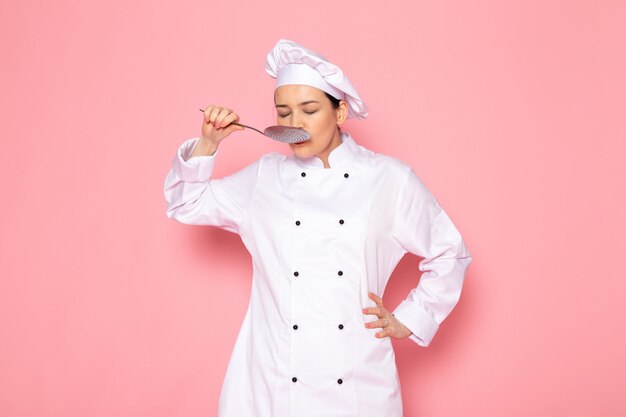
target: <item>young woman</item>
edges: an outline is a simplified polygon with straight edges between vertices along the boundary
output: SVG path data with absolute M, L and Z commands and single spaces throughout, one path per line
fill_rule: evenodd
M 398 159 L 366 149 L 339 127 L 348 118 L 367 118 L 367 108 L 343 71 L 320 55 L 290 40 L 280 40 L 268 54 L 266 71 L 277 80 L 274 95 L 278 124 L 302 128 L 312 135 L 308 141 L 289 145 L 292 155 L 271 152 L 231 175 L 220 178 L 211 177 L 221 141 L 242 127 L 232 124 L 240 119 L 235 111 L 215 104 L 205 108 L 201 137 L 189 139 L 180 145 L 164 184 L 168 217 L 187 224 L 216 226 L 240 235 L 253 260 L 253 276 L 249 305 L 232 353 L 219 400 L 218 417 L 402 417 L 401 391 L 391 339 L 408 338 L 421 347 L 428 346 L 440 325 L 456 305 L 471 256 L 454 224 L 411 167 Z M 407 251 L 424 258 L 418 268 L 423 272 L 418 284 L 391 313 L 381 299 L 392 271 Z

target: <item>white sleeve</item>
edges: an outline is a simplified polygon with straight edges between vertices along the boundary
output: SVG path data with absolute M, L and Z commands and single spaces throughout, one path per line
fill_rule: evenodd
M 448 316 L 459 300 L 466 270 L 471 262 L 471 255 L 465 245 L 459 232 L 449 217 L 413 170 L 411 168 L 399 195 L 392 233 L 394 238 L 405 250 L 424 258 L 418 266 L 422 273 L 417 287 L 411 290 L 406 299 L 401 302 L 393 312 L 394 316 L 413 333 L 408 337 L 421 347 L 427 347 L 444 319 Z
M 185 224 L 215 226 L 237 234 L 245 216 L 255 188 L 259 170 L 260 160 L 255 161 L 242 169 L 228 176 L 216 179 L 211 178 L 219 148 L 213 155 L 201 156 L 195 156 L 185 160 L 192 152 L 199 138 L 193 138 L 187 140 L 180 145 L 164 182 L 164 194 L 167 205 L 166 216 Z

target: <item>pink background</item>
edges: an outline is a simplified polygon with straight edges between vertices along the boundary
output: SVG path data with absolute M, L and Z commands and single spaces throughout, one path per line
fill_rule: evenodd
M 626 179 L 626 3 L 622 1 L 387 1 L 387 9 L 365 7 L 362 1 L 275 2 L 137 1 L 25 1 L 0 3 L 0 37 L 2 56 L 0 188 L 0 416 L 126 417 L 215 416 L 222 378 L 248 301 L 252 263 L 238 236 L 222 230 L 184 225 L 166 218 L 162 185 L 178 144 L 201 133 L 201 107 L 216 103 L 234 108 L 244 121 L 261 128 L 274 123 L 273 80 L 264 72 L 265 54 L 281 36 L 301 42 L 342 66 L 370 107 L 370 118 L 345 125 L 359 144 L 409 162 L 450 214 L 474 256 L 460 301 L 426 350 L 406 340 L 394 340 L 407 416 L 626 416 L 626 310 L 626 222 L 624 218 Z M 225 140 L 215 176 L 230 174 L 269 151 L 290 152 L 285 146 L 246 130 Z M 400 263 L 383 298 L 393 309 L 419 280 L 418 257 L 407 255 Z

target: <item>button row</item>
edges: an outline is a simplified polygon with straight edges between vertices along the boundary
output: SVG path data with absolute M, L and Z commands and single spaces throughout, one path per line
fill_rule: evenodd
M 295 224 L 297 226 L 301 225 L 301 221 L 296 219 Z M 339 378 L 337 381 L 338 385 L 343 383 L 343 379 Z M 293 275 L 297 277 L 299 276 L 299 272 L 298 271 L 294 271 Z M 346 222 L 342 219 L 340 219 L 338 223 L 342 225 Z M 342 329 L 344 328 L 344 324 L 339 324 L 337 328 Z M 339 276 L 343 276 L 343 270 L 342 272 L 341 270 L 337 272 Z M 294 324 L 292 329 L 297 330 L 298 329 L 298 325 Z M 306 172 L 301 172 L 301 177 L 306 177 Z M 344 173 L 344 178 L 349 178 L 349 174 L 348 173 Z M 297 382 L 297 378 L 296 377 L 292 377 L 292 382 Z
M 336 273 L 340 276 L 342 276 L 344 274 L 343 271 L 340 270 Z M 293 275 L 297 277 L 299 276 L 299 272 L 298 271 L 294 271 Z
M 296 220 L 295 224 L 297 226 L 301 225 L 301 221 L 300 220 Z M 340 377 L 337 381 L 338 384 L 342 384 L 344 382 L 343 381 Z M 342 225 L 346 222 L 342 219 L 340 219 L 338 223 Z M 344 329 L 344 325 L 339 323 L 338 328 L 340 329 Z M 296 324 L 292 326 L 294 330 L 298 330 L 298 325 Z M 338 275 L 340 276 L 344 275 L 342 270 L 338 271 Z M 301 177 L 306 177 L 306 172 L 301 172 Z M 348 173 L 344 173 L 344 178 L 349 178 L 349 174 Z M 299 272 L 298 271 L 294 271 L 294 276 L 299 276 Z M 296 377 L 292 377 L 292 382 L 297 382 L 297 378 Z
M 295 221 L 296 226 L 299 226 L 301 223 L 300 219 Z M 343 225 L 346 222 L 342 219 L 341 218 L 338 222 Z
M 306 172 L 301 172 L 301 176 L 304 177 L 306 177 Z M 344 178 L 348 178 L 349 176 L 349 174 L 348 173 L 344 173 Z
M 337 381 L 338 384 L 342 384 L 343 382 L 343 381 L 340 377 Z M 295 382 L 293 383 L 297 382 L 297 378 L 296 377 L 292 377 L 292 382 Z
M 299 329 L 298 328 L 298 325 L 296 324 L 295 324 L 291 327 L 295 330 Z M 343 324 L 339 324 L 338 327 L 339 329 L 343 329 L 344 327 L 344 325 Z

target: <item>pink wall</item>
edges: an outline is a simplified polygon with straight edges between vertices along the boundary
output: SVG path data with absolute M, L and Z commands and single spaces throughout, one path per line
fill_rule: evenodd
M 626 416 L 626 324 L 625 201 L 626 3 L 622 1 L 408 1 L 388 3 L 389 9 L 368 9 L 359 1 L 276 2 L 136 1 L 51 1 L 0 3 L 0 42 L 2 55 L 0 191 L 0 416 L 127 417 L 214 416 L 223 374 L 248 301 L 251 270 L 250 258 L 237 235 L 211 228 L 187 226 L 166 219 L 162 183 L 178 144 L 200 132 L 201 116 L 197 108 L 214 103 L 235 107 L 244 121 L 261 128 L 273 123 L 272 80 L 264 71 L 264 56 L 278 38 L 287 37 L 318 50 L 344 68 L 369 106 L 371 118 L 345 126 L 361 144 L 410 163 L 454 219 L 474 257 L 460 302 L 426 350 L 406 340 L 394 340 L 407 416 Z M 266 152 L 289 149 L 248 130 L 225 140 L 215 175 L 227 175 Z M 419 258 L 407 255 L 398 267 L 384 297 L 386 305 L 395 307 L 417 282 Z

